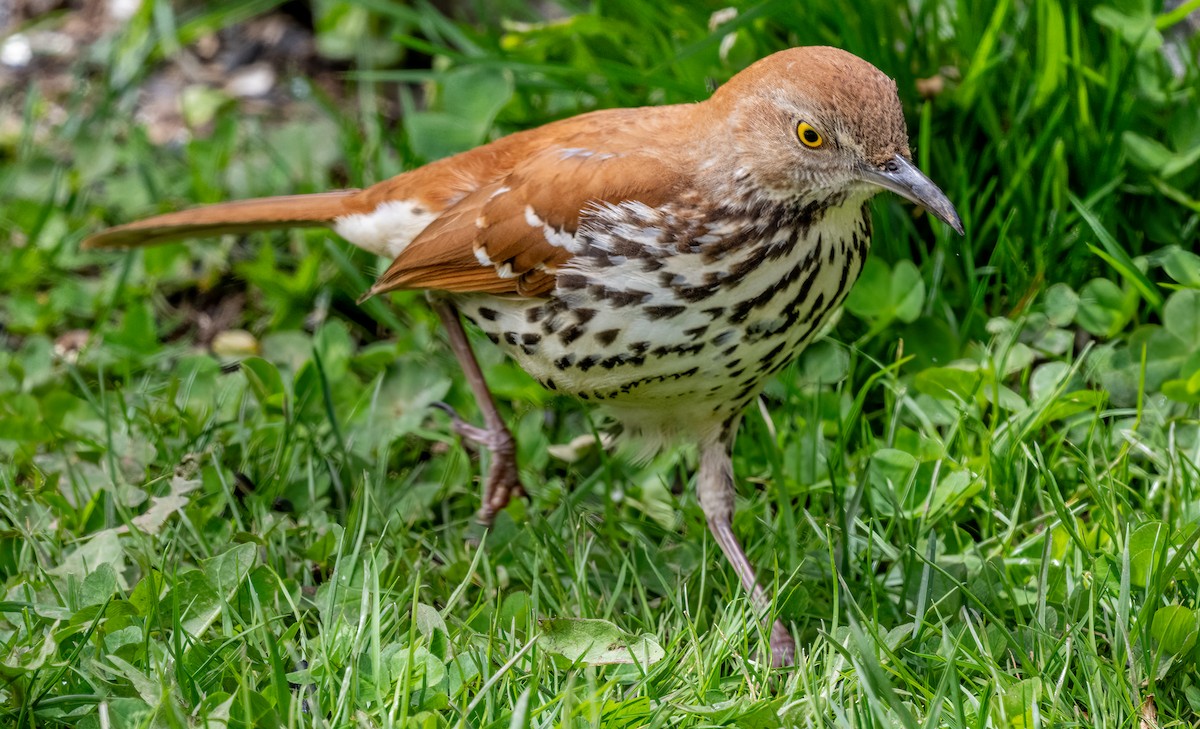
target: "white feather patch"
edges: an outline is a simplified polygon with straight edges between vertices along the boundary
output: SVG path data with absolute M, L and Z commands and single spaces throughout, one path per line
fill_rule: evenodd
M 542 227 L 543 223 L 542 219 L 537 214 L 531 205 L 526 205 L 525 210 L 525 220 L 528 226 L 536 228 Z
M 426 210 L 415 201 L 389 201 L 381 204 L 371 212 L 340 217 L 335 220 L 334 231 L 353 244 L 381 256 L 397 257 L 438 215 Z

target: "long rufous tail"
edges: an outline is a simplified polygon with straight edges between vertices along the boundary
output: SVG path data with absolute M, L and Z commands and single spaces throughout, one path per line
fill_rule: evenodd
M 359 190 L 342 190 L 323 193 L 251 199 L 217 204 L 161 215 L 108 229 L 89 236 L 83 243 L 84 248 L 112 248 L 146 246 L 186 238 L 213 236 L 262 230 L 330 225 L 336 218 L 355 212 L 347 209 L 346 203 Z

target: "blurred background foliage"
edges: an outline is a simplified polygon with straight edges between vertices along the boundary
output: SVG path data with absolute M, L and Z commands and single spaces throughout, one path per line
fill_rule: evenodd
M 100 725 L 94 708 L 176 727 L 232 716 L 233 725 L 359 722 L 403 726 L 529 726 L 530 712 L 565 724 L 927 726 L 1131 725 L 1151 715 L 1186 725 L 1200 708 L 1196 668 L 1200 430 L 1200 113 L 1196 1 L 930 0 L 842 3 L 502 2 L 23 0 L 0 7 L 0 579 L 2 717 L 17 726 Z M 784 46 L 833 44 L 868 59 L 898 81 L 916 160 L 957 204 L 968 233 L 961 239 L 889 194 L 876 199 L 874 254 L 834 330 L 768 386 L 760 413 L 748 415 L 736 454 L 744 501 L 736 525 L 765 574 L 779 572 L 781 612 L 806 642 L 805 662 L 772 695 L 737 627 L 745 618 L 736 579 L 719 569 L 687 483 L 692 453 L 675 451 L 643 467 L 578 441 L 603 425 L 597 414 L 543 390 L 483 341 L 479 352 L 517 434 L 532 501 L 513 504 L 488 537 L 486 553 L 468 547 L 479 467 L 428 406 L 439 398 L 473 411 L 420 293 L 354 304 L 384 263 L 316 229 L 180 244 L 120 254 L 79 251 L 87 232 L 145 215 L 225 199 L 361 186 L 520 129 L 601 107 L 694 102 L 752 61 Z M 641 675 L 623 667 L 571 669 L 539 649 L 522 655 L 543 617 L 609 618 L 625 632 L 656 635 L 670 657 Z M 485 685 L 485 676 L 520 656 L 514 672 Z

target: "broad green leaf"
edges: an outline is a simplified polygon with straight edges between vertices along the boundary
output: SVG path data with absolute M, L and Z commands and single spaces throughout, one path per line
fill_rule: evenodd
M 1166 548 L 1168 539 L 1166 525 L 1160 522 L 1149 522 L 1138 527 L 1131 535 L 1128 545 L 1131 583 L 1140 587 L 1147 587 L 1162 555 Z
M 523 629 L 530 625 L 529 621 L 533 615 L 532 604 L 528 593 L 524 591 L 515 591 L 505 596 L 500 606 L 498 614 L 499 625 L 507 630 L 515 626 L 519 630 Z
M 1044 692 L 1043 682 L 1039 676 L 1019 681 L 1003 690 L 1001 696 L 1001 700 L 996 707 L 996 714 L 997 725 L 1017 729 L 1035 726 L 1033 719 L 1034 706 L 1040 702 Z
M 404 682 L 407 675 L 413 686 L 420 686 L 423 682 L 429 685 L 438 685 L 446 678 L 446 665 L 424 646 L 417 646 L 410 651 L 409 646 L 399 645 L 388 661 L 391 673 L 396 681 Z
M 230 718 L 228 729 L 282 726 L 277 711 L 270 701 L 260 693 L 244 686 L 238 690 L 230 707 Z
M 1065 362 L 1054 361 L 1045 363 L 1034 368 L 1030 376 L 1029 387 L 1031 401 L 1036 404 L 1054 394 L 1063 383 L 1071 371 L 1071 366 Z
M 1162 260 L 1164 270 L 1173 280 L 1182 285 L 1192 288 L 1200 288 L 1200 257 L 1195 253 L 1183 249 L 1178 246 L 1172 246 L 1164 252 Z
M 1048 288 L 1044 296 L 1044 307 L 1049 322 L 1056 327 L 1065 327 L 1071 324 L 1075 317 L 1079 306 L 1079 296 L 1069 285 L 1062 283 L 1056 283 Z
M 878 318 L 887 312 L 890 306 L 891 274 L 888 265 L 877 257 L 873 256 L 868 258 L 858 279 L 845 300 L 845 309 L 861 319 L 871 320 Z
M 233 595 L 257 560 L 258 549 L 255 544 L 243 543 L 203 562 L 202 570 L 192 570 L 180 576 L 173 587 L 169 600 L 177 600 L 182 617 L 181 625 L 191 636 L 198 636 L 209 627 L 220 613 L 222 607 Z
M 1199 627 L 1196 611 L 1180 605 L 1168 605 L 1155 611 L 1151 626 L 1151 635 L 1160 648 L 1170 654 L 1179 655 L 1188 654 L 1196 644 Z
M 1144 136 L 1132 131 L 1125 131 L 1122 135 L 1122 140 L 1124 147 L 1134 164 L 1142 169 L 1153 172 L 1160 172 L 1171 160 L 1176 154 L 1159 141 Z
M 1200 291 L 1188 289 L 1176 291 L 1170 295 L 1164 307 L 1163 314 L 1163 327 L 1172 334 L 1191 348 L 1200 348 Z
M 432 110 L 413 112 L 405 115 L 404 122 L 411 148 L 420 157 L 427 160 L 439 159 L 475 147 L 484 141 L 496 115 L 511 99 L 513 92 L 512 76 L 506 71 L 495 67 L 474 66 L 452 70 L 439 76 Z
M 900 260 L 892 271 L 891 282 L 891 305 L 895 318 L 907 323 L 913 321 L 919 316 L 924 302 L 926 290 L 924 282 L 917 267 L 910 260 Z
M 248 383 L 260 405 L 269 412 L 279 413 L 283 411 L 285 400 L 285 393 L 283 380 L 275 365 L 259 357 L 251 357 L 242 361 L 241 369 L 245 374 Z
M 1156 29 L 1155 18 L 1146 7 L 1137 8 L 1136 12 L 1131 14 L 1107 5 L 1100 5 L 1093 10 L 1093 17 L 1096 22 L 1115 31 L 1141 55 L 1157 50 L 1163 44 L 1163 35 Z
M 826 338 L 806 348 L 800 356 L 798 363 L 798 381 L 807 385 L 832 385 L 842 381 L 848 374 L 850 356 L 845 346 L 836 344 Z
M 1188 404 L 1195 404 L 1200 403 L 1200 372 L 1187 379 L 1174 379 L 1163 382 L 1161 390 L 1163 395 L 1173 401 Z
M 20 646 L 14 649 L 6 650 L 4 655 L 0 659 L 0 678 L 15 679 L 20 676 L 31 673 L 36 674 L 56 652 L 58 645 L 50 631 L 46 631 L 45 635 L 40 636 L 40 642 L 33 648 L 26 646 Z
M 99 569 L 104 564 L 110 565 L 122 586 L 124 585 L 122 577 L 126 562 L 125 550 L 115 529 L 108 529 L 95 534 L 48 572 L 63 577 L 70 575 L 81 582 L 92 571 Z
M 983 376 L 980 371 L 951 367 L 934 367 L 919 372 L 914 379 L 914 387 L 920 392 L 936 397 L 954 400 L 971 400 L 979 394 Z
M 665 652 L 655 637 L 650 635 L 630 636 L 608 620 L 575 618 L 560 618 L 541 621 L 539 643 L 547 652 L 564 657 L 570 662 L 591 665 L 631 664 L 648 665 L 655 663 L 665 657 Z
M 85 606 L 98 605 L 109 599 L 116 592 L 118 584 L 116 572 L 111 564 L 106 562 L 100 565 L 86 576 L 80 590 L 80 605 Z
M 139 302 L 131 303 L 125 310 L 121 327 L 105 335 L 105 343 L 115 345 L 141 355 L 152 353 L 158 349 L 158 342 L 152 310 L 148 299 L 144 299 Z
M 1110 337 L 1120 332 L 1128 321 L 1132 313 L 1125 294 L 1116 284 L 1106 279 L 1096 278 L 1084 285 L 1079 297 L 1079 306 L 1076 318 L 1080 326 L 1093 335 L 1100 337 Z

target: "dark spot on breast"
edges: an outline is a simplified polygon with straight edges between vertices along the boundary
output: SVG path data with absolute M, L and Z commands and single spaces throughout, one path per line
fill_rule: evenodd
M 739 403 L 738 407 L 739 411 L 746 404 L 742 401 L 748 400 L 749 398 L 757 388 L 757 382 L 756 382 L 743 386 L 741 391 L 733 398 L 734 402 Z
M 512 345 L 516 345 L 518 340 L 518 336 L 516 332 L 509 331 L 504 333 L 504 340 L 507 344 Z
M 570 353 L 554 361 L 554 364 L 558 370 L 566 370 L 574 364 L 576 357 L 575 353 Z
M 585 328 L 577 324 L 566 328 L 558 335 L 560 342 L 564 345 L 569 345 L 581 337 L 585 332 Z
M 543 306 L 534 306 L 526 310 L 526 320 L 530 323 L 535 323 L 541 320 L 545 312 Z
M 736 334 L 736 330 L 732 329 L 727 329 L 722 332 L 712 339 L 712 343 L 717 346 L 720 346 L 724 344 Z
M 674 318 L 685 311 L 685 307 L 677 305 L 664 305 L 662 306 L 651 306 L 645 307 L 644 312 L 653 320 L 657 320 L 667 318 Z
M 522 344 L 531 346 L 537 344 L 541 341 L 542 337 L 540 334 L 534 333 L 525 333 L 521 335 Z
M 725 307 L 720 306 L 703 309 L 702 312 L 707 315 L 713 320 L 714 320 L 722 316 L 725 312 Z
M 587 308 L 575 308 L 571 312 L 579 324 L 584 324 L 590 321 L 596 316 L 597 312 L 595 309 Z
M 587 278 L 583 274 L 571 273 L 558 273 L 557 282 L 558 287 L 564 290 L 579 290 L 587 287 Z
M 649 348 L 651 344 L 647 341 L 640 341 L 629 345 L 629 350 L 636 354 L 644 354 Z
M 741 362 L 741 358 L 736 358 L 731 360 L 725 364 L 725 367 L 729 369 L 736 368 Z M 736 377 L 737 375 L 733 373 L 732 377 Z
M 497 334 L 493 332 L 485 332 L 488 339 L 494 344 L 499 344 L 500 340 Z
M 709 327 L 708 324 L 696 327 L 687 329 L 682 332 L 694 341 L 704 335 L 707 331 Z
M 843 265 L 837 289 L 834 294 L 834 300 L 839 300 L 842 294 L 846 289 L 850 267 L 847 265 Z
M 810 320 L 824 311 L 824 292 L 819 292 L 817 296 L 814 299 L 809 313 L 804 320 L 806 322 Z
M 660 285 L 665 288 L 679 287 L 687 284 L 687 279 L 683 275 L 669 271 L 663 271 L 659 276 Z
M 610 346 L 621 333 L 621 329 L 608 329 L 606 330 L 598 331 L 594 336 L 599 343 L 604 346 Z
M 495 321 L 498 316 L 498 312 L 493 309 L 485 307 L 480 307 L 478 310 L 478 314 L 484 319 L 491 321 Z
M 674 293 L 680 298 L 691 303 L 697 303 L 711 297 L 723 288 L 721 283 L 712 283 L 701 286 L 677 286 L 673 288 Z
M 651 297 L 651 293 L 632 289 L 626 290 L 594 286 L 589 288 L 589 293 L 601 300 L 607 300 L 617 307 L 631 306 L 642 303 Z
M 642 261 L 642 267 L 643 271 L 649 273 L 657 271 L 664 267 L 664 263 L 658 259 L 652 258 L 648 258 Z
M 636 258 L 638 259 L 652 257 L 653 253 L 649 248 L 640 243 L 635 242 L 622 238 L 614 238 L 609 242 L 609 246 L 613 254 L 624 256 L 628 258 Z

